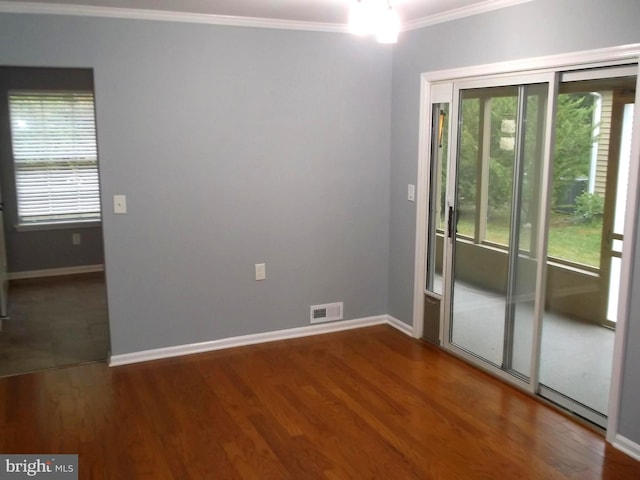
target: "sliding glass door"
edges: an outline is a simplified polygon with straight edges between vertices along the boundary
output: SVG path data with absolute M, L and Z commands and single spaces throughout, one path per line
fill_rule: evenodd
M 435 315 L 442 318 L 443 331 L 440 337 L 445 348 L 511 382 L 543 396 L 600 425 L 605 426 L 613 350 L 623 238 L 637 65 L 622 66 L 452 81 L 448 83 L 449 99 L 432 104 L 431 158 L 425 296 L 442 302 Z M 425 326 L 433 313 L 425 309 Z M 449 141 L 441 139 L 449 128 Z
M 485 82 L 460 84 L 456 87 L 458 123 L 456 171 L 449 188 L 454 192 L 449 208 L 451 224 L 448 231 L 451 250 L 451 266 L 449 340 L 450 345 L 525 381 L 530 377 L 536 284 L 537 260 L 536 238 L 541 211 L 541 167 L 543 163 L 545 123 L 548 99 L 548 76 L 534 76 L 501 80 L 507 85 L 481 86 Z
M 540 394 L 566 407 L 597 424 L 604 425 L 607 414 L 619 293 L 621 260 L 629 167 L 633 110 L 636 84 L 635 66 L 564 74 L 559 86 L 558 107 L 554 129 L 556 142 L 551 189 L 546 280 L 546 307 L 543 314 L 540 365 Z

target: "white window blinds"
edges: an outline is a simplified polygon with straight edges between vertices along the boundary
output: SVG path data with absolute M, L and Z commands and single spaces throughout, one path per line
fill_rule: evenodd
M 100 205 L 93 93 L 89 92 L 38 92 L 10 91 L 9 96 L 9 105 L 16 184 L 19 223 L 23 225 L 38 223 L 73 222 L 100 219 Z

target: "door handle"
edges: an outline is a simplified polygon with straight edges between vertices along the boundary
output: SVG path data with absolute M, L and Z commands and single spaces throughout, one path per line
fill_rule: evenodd
M 452 206 L 448 206 L 448 232 L 447 234 L 448 238 L 452 238 L 455 226 L 454 228 L 454 210 Z

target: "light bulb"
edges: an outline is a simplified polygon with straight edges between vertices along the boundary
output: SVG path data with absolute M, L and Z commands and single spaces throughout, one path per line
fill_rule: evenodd
M 370 33 L 369 30 L 365 0 L 351 0 L 349 16 L 349 32 L 356 35 L 364 35 Z
M 389 5 L 388 7 L 380 19 L 377 34 L 377 41 L 380 43 L 387 43 L 385 44 L 397 43 L 398 35 L 400 28 L 400 21 L 397 12 Z

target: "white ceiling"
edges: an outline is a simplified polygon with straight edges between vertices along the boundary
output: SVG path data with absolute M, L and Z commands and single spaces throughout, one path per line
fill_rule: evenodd
M 297 22 L 307 22 L 321 24 L 343 25 L 347 23 L 349 0 L 37 0 L 36 2 L 27 0 L 0 0 L 0 11 L 30 11 L 47 10 L 48 14 L 54 5 L 60 5 L 63 12 L 78 6 L 117 9 L 131 9 L 135 11 L 176 12 L 182 14 L 199 14 L 221 16 L 246 17 Z M 396 7 L 403 24 L 435 23 L 439 20 L 446 20 L 452 17 L 459 17 L 503 7 L 532 0 L 392 0 L 392 4 Z

